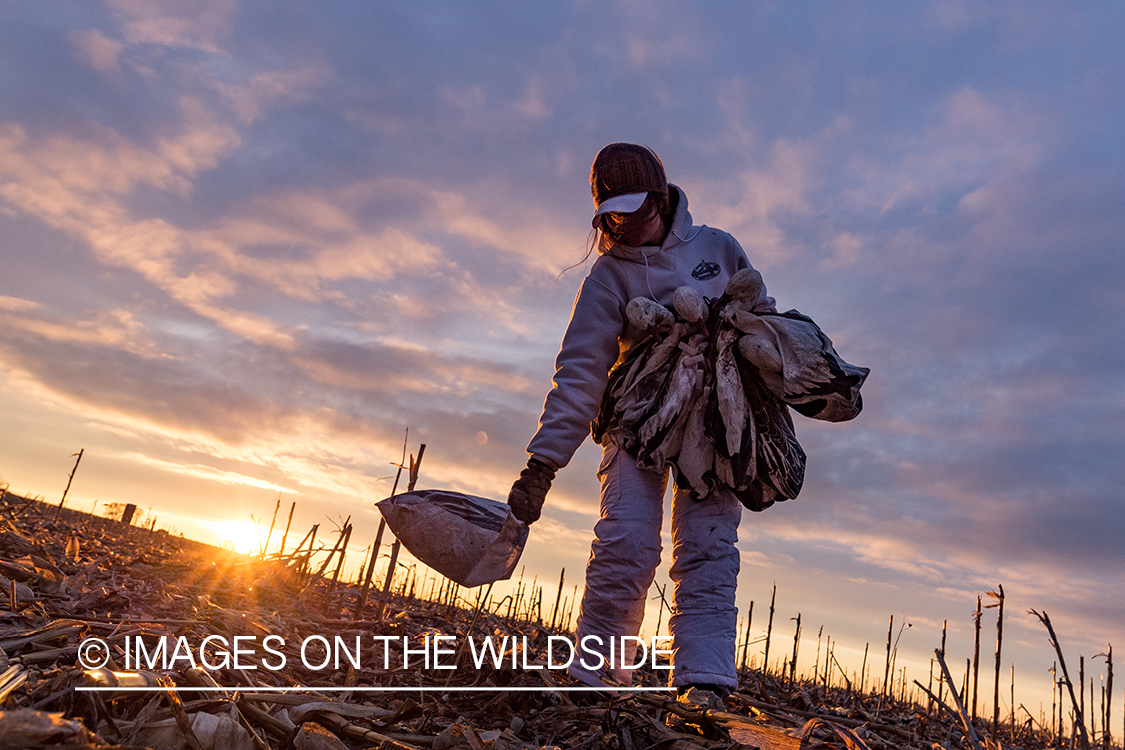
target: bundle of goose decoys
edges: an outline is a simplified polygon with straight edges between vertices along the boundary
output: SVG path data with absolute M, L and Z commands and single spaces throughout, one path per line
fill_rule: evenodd
M 745 268 L 731 277 L 722 296 L 709 302 L 687 285 L 674 291 L 673 311 L 650 299 L 637 297 L 628 302 L 625 315 L 644 337 L 611 372 L 599 413 L 592 426 L 595 441 L 619 446 L 646 468 L 673 467 L 677 484 L 702 500 L 721 486 L 729 487 L 747 508 L 760 512 L 776 502 L 797 497 L 804 479 L 805 454 L 796 439 L 789 407 L 805 416 L 828 421 L 845 421 L 854 418 L 863 407 L 859 391 L 870 370 L 845 363 L 834 350 L 831 342 L 811 319 L 794 310 L 782 313 L 753 313 L 763 286 L 759 272 Z

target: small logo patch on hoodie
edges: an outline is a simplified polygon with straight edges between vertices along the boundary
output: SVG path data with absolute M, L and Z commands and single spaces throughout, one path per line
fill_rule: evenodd
M 705 261 L 701 261 L 693 270 L 691 274 L 694 279 L 702 281 L 714 278 L 720 273 L 720 266 L 715 263 Z

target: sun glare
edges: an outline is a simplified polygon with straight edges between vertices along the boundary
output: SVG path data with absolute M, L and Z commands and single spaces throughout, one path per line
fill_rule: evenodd
M 257 553 L 266 540 L 267 530 L 248 521 L 230 521 L 222 525 L 222 535 L 224 539 L 224 545 L 239 553 L 246 554 Z

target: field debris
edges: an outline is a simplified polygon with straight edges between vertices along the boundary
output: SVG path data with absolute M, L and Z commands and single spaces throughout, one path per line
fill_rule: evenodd
M 739 690 L 722 700 L 711 694 L 660 692 L 593 692 L 581 689 L 560 670 L 542 669 L 549 639 L 568 635 L 566 608 L 527 594 L 529 604 L 491 603 L 486 595 L 449 585 L 425 595 L 414 576 L 372 593 L 374 607 L 358 607 L 366 588 L 310 566 L 312 545 L 284 554 L 254 557 L 9 494 L 0 499 L 0 747 L 186 748 L 192 750 L 337 750 L 344 748 L 463 750 L 652 750 L 845 748 L 849 750 L 972 748 L 963 720 L 964 711 L 888 691 L 862 692 L 839 670 L 817 668 L 810 679 L 743 668 Z M 977 719 L 975 732 L 981 747 L 1053 748 L 1061 738 L 1031 722 L 1000 727 L 999 741 L 990 738 L 989 720 Z M 314 653 L 314 670 L 300 652 L 317 633 L 345 643 L 383 639 L 383 658 L 355 663 Z M 489 636 L 510 647 L 512 657 L 478 664 L 464 643 Z M 104 666 L 90 667 L 86 645 L 94 637 L 106 646 Z M 640 686 L 661 687 L 667 673 L 646 667 L 637 671 Z M 405 653 L 413 642 L 434 645 L 434 653 Z M 455 669 L 438 669 L 438 642 L 451 644 L 441 655 Z M 524 650 L 516 667 L 516 643 Z

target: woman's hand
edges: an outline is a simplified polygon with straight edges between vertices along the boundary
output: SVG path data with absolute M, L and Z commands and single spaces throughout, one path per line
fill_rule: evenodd
M 508 497 L 507 502 L 516 518 L 529 525 L 540 519 L 542 506 L 555 474 L 555 469 L 531 457 L 527 465 L 513 485 Z

